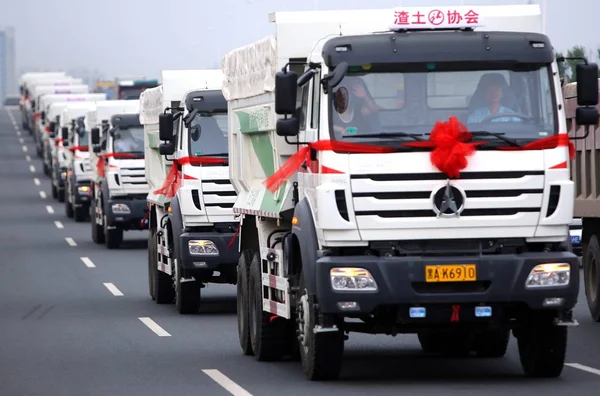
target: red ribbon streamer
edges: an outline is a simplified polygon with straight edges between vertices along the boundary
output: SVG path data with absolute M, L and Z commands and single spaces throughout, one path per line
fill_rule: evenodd
M 230 249 L 233 245 L 241 229 L 241 223 L 242 222 L 238 223 L 238 226 L 234 234 L 229 242 L 227 246 L 227 249 Z
M 445 122 L 437 121 L 431 132 L 429 140 L 425 141 L 402 143 L 403 147 L 424 148 L 434 148 L 430 155 L 430 161 L 436 168 L 451 178 L 459 178 L 461 170 L 465 169 L 468 164 L 467 157 L 473 155 L 476 147 L 487 144 L 487 142 L 469 142 L 473 136 L 464 125 L 455 117 L 451 117 Z M 282 185 L 299 169 L 303 162 L 310 160 L 310 150 L 321 151 L 332 151 L 367 154 L 372 153 L 387 153 L 397 151 L 393 148 L 385 146 L 378 146 L 339 141 L 325 140 L 308 144 L 288 159 L 276 172 L 265 179 L 263 183 L 269 191 L 274 192 Z M 570 158 L 573 158 L 576 149 L 566 134 L 558 134 L 526 144 L 521 147 L 497 147 L 501 150 L 544 150 L 564 146 L 568 146 Z
M 452 308 L 452 313 L 450 321 L 453 322 L 459 322 L 460 320 L 460 305 L 453 305 Z
M 72 146 L 74 147 L 70 147 L 69 149 L 71 152 L 80 151 L 88 151 L 89 149 L 89 147 L 87 146 Z
M 143 157 L 138 154 L 124 153 L 106 153 L 108 154 L 99 155 L 98 160 L 96 166 L 96 171 L 97 175 L 101 177 L 105 177 L 106 172 L 105 163 L 105 159 L 112 157 L 116 159 L 142 159 Z
M 57 148 L 61 142 L 62 144 L 63 139 L 61 138 L 57 138 L 54 140 L 54 144 Z
M 164 182 L 160 189 L 154 191 L 154 193 L 164 195 L 168 198 L 173 198 L 180 186 L 181 182 L 179 167 L 183 165 L 201 165 L 224 164 L 228 164 L 228 158 L 208 157 L 186 157 L 178 159 L 174 159 L 170 170 L 166 177 Z
M 310 153 L 311 149 L 317 151 L 339 151 L 349 153 L 360 153 L 364 154 L 375 153 L 388 153 L 396 151 L 393 147 L 379 146 L 331 140 L 321 140 L 307 145 L 299 150 L 293 155 L 274 173 L 263 181 L 263 183 L 269 191 L 274 192 L 279 188 L 299 169 L 303 162 L 310 160 Z

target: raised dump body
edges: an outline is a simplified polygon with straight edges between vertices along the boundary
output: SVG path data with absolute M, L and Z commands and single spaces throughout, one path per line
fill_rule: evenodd
M 236 233 L 238 224 L 233 214 L 232 209 L 236 194 L 228 178 L 227 105 L 221 91 L 223 78 L 220 70 L 183 70 L 179 71 L 162 71 L 162 86 L 145 91 L 141 97 L 140 121 L 144 125 L 147 166 L 147 177 L 152 187 L 147 199 L 150 204 L 149 268 L 150 294 L 158 303 L 169 303 L 175 300 L 177 309 L 182 314 L 197 312 L 200 299 L 200 290 L 204 283 L 235 283 L 238 256 Z
M 239 195 L 233 210 L 242 217 L 238 287 L 238 328 L 242 350 L 260 360 L 277 360 L 290 353 L 297 340 L 304 372 L 309 379 L 331 379 L 339 376 L 346 332 L 397 334 L 417 332 L 424 351 L 497 357 L 504 356 L 511 332 L 518 338 L 520 358 L 527 375 L 559 376 L 563 367 L 567 334 L 578 293 L 578 259 L 570 250 L 567 231 L 572 220 L 574 186 L 566 166 L 570 153 L 557 64 L 550 39 L 542 33 L 542 16 L 538 5 L 507 6 L 403 7 L 398 9 L 276 13 L 269 16 L 275 27 L 275 35 L 229 52 L 223 60 L 224 94 L 228 102 L 230 145 L 230 177 Z M 594 65 L 585 74 L 598 73 Z

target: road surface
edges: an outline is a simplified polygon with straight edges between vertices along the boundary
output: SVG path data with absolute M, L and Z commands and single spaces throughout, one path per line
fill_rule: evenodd
M 0 111 L 0 241 L 3 254 L 0 263 L 0 396 L 52 395 L 204 396 L 247 395 L 366 395 L 535 395 L 600 395 L 600 324 L 592 323 L 582 296 L 575 313 L 581 325 L 571 331 L 567 366 L 559 379 L 537 380 L 523 378 L 514 338 L 506 357 L 501 359 L 446 359 L 423 355 L 415 336 L 386 337 L 350 334 L 341 379 L 331 383 L 311 383 L 304 379 L 299 362 L 263 363 L 242 355 L 237 338 L 235 287 L 209 285 L 204 291 L 205 303 L 200 314 L 187 316 L 177 314 L 173 305 L 157 305 L 149 297 L 147 275 L 146 232 L 126 232 L 126 242 L 120 250 L 109 250 L 92 242 L 90 223 L 76 223 L 65 216 L 64 206 L 51 198 L 50 182 L 44 174 L 29 133 L 21 130 L 18 110 Z

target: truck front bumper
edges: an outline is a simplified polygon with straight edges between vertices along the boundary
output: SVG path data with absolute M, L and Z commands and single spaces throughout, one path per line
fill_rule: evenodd
M 181 233 L 179 242 L 180 250 L 179 256 L 183 268 L 187 269 L 206 270 L 214 271 L 223 266 L 237 266 L 239 257 L 238 246 L 238 236 L 233 232 L 218 232 L 199 232 Z M 235 240 L 231 240 L 235 237 Z
M 148 208 L 146 199 L 129 199 L 125 197 L 122 198 L 114 197 L 109 199 L 105 207 L 105 213 L 107 217 L 108 226 L 115 226 L 127 230 L 139 230 L 148 229 L 148 222 L 141 223 L 146 216 Z
M 577 256 L 570 252 L 549 252 L 545 253 L 527 253 L 516 255 L 445 257 L 425 257 L 421 258 L 399 257 L 353 256 L 348 257 L 332 256 L 318 258 L 316 265 L 316 292 L 321 313 L 353 315 L 358 314 L 370 314 L 379 309 L 389 307 L 396 309 L 401 320 L 411 321 L 411 312 L 424 311 L 410 308 L 425 307 L 428 316 L 430 311 L 449 318 L 453 309 L 458 305 L 467 307 L 474 317 L 475 306 L 495 306 L 502 309 L 512 306 L 519 306 L 531 309 L 571 309 L 576 305 L 579 288 L 579 266 Z M 365 268 L 376 282 L 376 290 L 370 291 L 348 290 L 334 290 L 332 283 L 331 268 Z M 559 263 L 569 264 L 569 283 L 562 286 L 550 286 L 526 287 L 527 278 L 536 265 Z M 461 282 L 426 282 L 426 266 L 462 265 L 473 264 L 476 269 L 476 280 Z

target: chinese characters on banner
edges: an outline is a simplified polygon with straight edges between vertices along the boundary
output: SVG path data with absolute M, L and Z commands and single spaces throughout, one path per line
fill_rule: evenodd
M 444 10 L 438 9 L 410 11 L 406 10 L 394 10 L 393 29 L 414 28 L 451 28 L 453 27 L 460 28 L 482 26 L 480 14 L 472 9 L 448 9 Z

